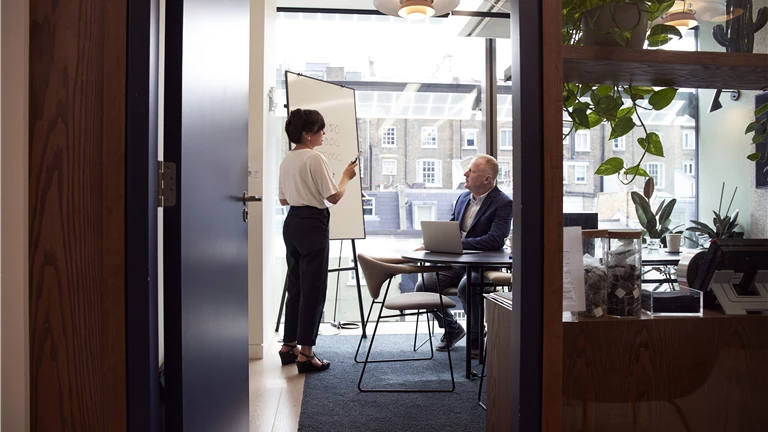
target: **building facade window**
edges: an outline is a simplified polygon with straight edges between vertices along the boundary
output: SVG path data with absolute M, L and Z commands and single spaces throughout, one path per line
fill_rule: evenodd
M 464 148 L 469 149 L 477 149 L 477 135 L 478 131 L 475 129 L 464 129 Z
M 499 149 L 512 149 L 512 128 L 503 128 L 500 130 L 499 141 Z
M 693 161 L 688 161 L 683 163 L 683 168 L 685 173 L 692 176 L 695 176 L 695 165 Z
M 364 216 L 375 216 L 375 198 L 371 197 L 363 197 L 362 200 L 363 208 L 363 212 Z
M 429 148 L 437 148 L 437 127 L 421 127 L 421 146 Z
M 382 175 L 397 175 L 397 159 L 385 158 L 381 159 L 382 167 Z
M 612 147 L 613 151 L 625 151 L 626 147 L 625 141 L 625 137 L 620 137 L 612 140 Z
M 565 164 L 563 164 L 563 184 L 567 184 L 568 182 L 568 166 Z
M 352 285 L 357 286 L 357 279 L 356 274 L 354 270 L 349 270 L 349 276 L 347 281 L 347 285 Z M 358 270 L 360 278 L 360 285 L 365 287 L 366 283 L 363 272 Z M 352 258 L 348 258 L 348 267 L 355 267 L 355 262 Z
M 427 186 L 436 187 L 442 187 L 442 169 L 440 160 L 432 159 L 418 160 L 418 179 Z
M 574 182 L 578 184 L 583 184 L 587 183 L 587 168 L 589 168 L 585 165 L 576 165 L 574 166 L 575 170 L 575 180 Z
M 590 134 L 589 130 L 578 130 L 575 135 L 575 151 L 580 152 L 590 152 Z
M 385 127 L 382 132 L 382 147 L 396 147 L 396 127 L 392 126 L 388 127 Z
M 503 182 L 511 180 L 511 162 L 503 162 L 499 161 L 498 163 L 499 167 L 499 171 L 497 179 L 497 182 Z
M 683 141 L 682 145 L 683 149 L 691 150 L 696 148 L 696 140 L 695 131 L 691 130 L 684 130 L 682 136 Z
M 413 226 L 414 230 L 421 230 L 421 221 L 434 221 L 436 217 L 435 208 L 437 203 L 433 202 L 426 202 L 414 201 L 412 206 Z
M 654 186 L 657 188 L 664 188 L 664 164 L 657 162 L 644 163 L 644 168 L 649 175 L 654 181 Z

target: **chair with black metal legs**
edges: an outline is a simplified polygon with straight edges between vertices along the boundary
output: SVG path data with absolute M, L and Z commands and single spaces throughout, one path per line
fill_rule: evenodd
M 419 321 L 419 315 L 417 315 L 416 324 L 416 329 L 414 335 L 414 344 L 413 351 L 416 351 L 426 344 L 430 340 L 425 340 L 417 346 L 418 335 Z M 430 319 L 430 315 L 426 315 L 426 324 L 430 338 L 434 335 L 435 329 L 435 324 L 436 320 L 434 318 Z M 454 297 L 458 296 L 458 287 L 449 287 L 441 290 L 440 292 L 443 296 L 450 297 Z M 429 329 L 431 320 L 431 329 Z
M 398 362 L 428 360 L 434 358 L 434 348 L 429 337 L 431 352 L 429 357 L 381 359 L 370 360 L 380 320 L 384 318 L 402 317 L 428 313 L 435 310 L 441 310 L 445 308 L 455 307 L 455 303 L 446 297 L 436 293 L 426 292 L 416 292 L 400 294 L 390 297 L 388 296 L 392 278 L 397 275 L 404 274 L 423 274 L 426 270 L 431 273 L 446 270 L 446 266 L 425 266 L 405 264 L 398 259 L 388 259 L 371 257 L 364 254 L 358 254 L 358 262 L 364 275 L 369 292 L 373 300 L 366 319 L 366 325 L 369 321 L 371 313 L 375 304 L 380 304 L 378 315 L 373 333 L 371 334 L 365 358 L 358 383 L 359 392 L 452 392 L 455 388 L 455 382 L 450 351 L 447 352 L 451 383 L 450 388 L 363 388 L 363 382 L 366 370 L 371 363 Z M 363 341 L 361 337 L 354 360 L 358 362 L 357 357 Z M 398 312 L 397 313 L 384 315 L 384 309 Z M 387 282 L 383 295 L 381 287 Z

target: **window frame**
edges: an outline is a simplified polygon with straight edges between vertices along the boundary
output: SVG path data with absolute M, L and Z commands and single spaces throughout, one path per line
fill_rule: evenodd
M 376 199 L 375 197 L 367 196 L 367 195 L 362 197 L 362 203 L 363 213 L 364 217 L 376 217 L 375 203 Z M 366 214 L 365 211 L 369 207 L 371 211 L 371 214 Z M 366 204 L 366 200 L 370 200 L 371 204 L 367 206 Z
M 682 150 L 696 150 L 696 135 L 695 130 L 691 129 L 684 129 L 682 132 Z M 691 139 L 687 139 L 690 135 Z
M 429 148 L 433 149 L 438 147 L 438 128 L 434 126 L 421 126 L 421 136 L 420 138 L 421 148 Z M 425 144 L 425 139 L 430 139 L 431 137 L 435 144 Z M 430 133 L 434 130 L 434 134 Z
M 462 129 L 463 134 L 462 147 L 464 149 L 477 149 L 478 129 Z M 473 136 L 472 140 L 474 144 L 472 146 L 468 145 L 468 134 L 472 134 Z
M 665 177 L 664 172 L 665 164 L 662 162 L 652 161 L 654 162 L 647 162 L 643 164 L 643 168 L 644 168 L 651 178 L 653 178 L 650 167 L 652 165 L 656 165 L 658 172 L 658 181 L 654 177 L 654 187 L 658 189 L 665 189 Z
M 396 148 L 397 136 L 397 130 L 396 126 L 387 126 L 382 129 L 381 144 L 381 148 Z M 388 143 L 390 136 L 389 137 L 391 130 L 391 144 Z
M 588 173 L 587 174 L 588 169 L 588 165 L 584 164 L 576 164 L 578 165 L 574 165 L 574 184 L 586 184 L 588 183 L 587 179 Z M 584 175 L 583 176 L 583 180 L 579 180 L 579 173 L 580 169 L 583 170 Z
M 583 130 L 576 131 L 574 138 L 574 148 L 575 152 L 582 152 L 586 153 L 591 152 L 591 139 L 590 130 Z M 586 148 L 580 148 L 579 143 L 580 145 L 580 137 L 587 137 L 582 139 L 586 144 Z
M 512 128 L 500 128 L 499 135 L 498 145 L 500 150 L 509 150 L 513 149 L 513 139 Z M 509 137 L 508 141 L 508 145 L 504 145 L 507 141 L 502 138 L 507 132 Z
M 695 161 L 687 160 L 689 161 L 684 161 L 682 165 L 683 167 L 683 172 L 693 177 L 697 176 L 696 175 L 696 166 Z M 691 169 L 689 173 L 686 167 L 689 167 L 689 165 Z
M 612 149 L 614 152 L 617 151 L 626 151 L 626 136 L 622 136 L 622 137 L 615 138 L 611 140 L 612 144 Z M 617 146 L 618 143 L 618 148 Z
M 438 159 L 430 158 L 417 159 L 417 175 L 420 183 L 424 183 L 425 187 L 434 188 L 442 188 L 442 160 Z M 435 163 L 435 170 L 434 174 L 435 178 L 435 183 L 429 183 L 424 180 L 424 164 L 431 162 Z
M 398 160 L 395 158 L 381 158 L 381 175 L 389 175 L 396 176 L 397 174 L 398 164 Z M 394 172 L 387 172 L 385 169 L 385 162 L 389 162 L 393 163 L 394 167 Z

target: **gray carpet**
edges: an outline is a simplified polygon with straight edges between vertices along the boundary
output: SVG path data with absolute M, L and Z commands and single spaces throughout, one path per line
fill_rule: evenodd
M 357 387 L 362 365 L 354 362 L 354 355 L 360 336 L 343 335 L 319 336 L 316 348 L 318 357 L 332 361 L 329 371 L 307 375 L 304 390 L 298 431 L 338 432 L 343 431 L 480 431 L 485 430 L 485 411 L 476 403 L 480 379 L 468 380 L 464 378 L 465 345 L 462 340 L 452 351 L 453 366 L 457 388 L 451 393 L 360 393 Z M 364 388 L 421 387 L 450 387 L 447 354 L 437 352 L 432 360 L 424 361 L 369 364 L 363 382 Z M 377 335 L 370 359 L 429 355 L 429 346 L 425 345 L 416 353 L 412 352 L 413 339 L 412 335 Z M 360 359 L 364 359 L 365 351 L 361 349 Z M 474 368 L 479 374 L 481 365 Z M 362 347 L 367 347 L 365 340 Z

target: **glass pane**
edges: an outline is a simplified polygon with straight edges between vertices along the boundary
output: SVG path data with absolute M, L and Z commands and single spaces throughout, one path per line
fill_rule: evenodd
M 414 22 L 392 17 L 304 13 L 278 13 L 274 51 L 278 59 L 277 107 L 285 105 L 284 71 L 289 70 L 355 88 L 359 146 L 362 151 L 360 171 L 364 194 L 371 199 L 372 206 L 364 206 L 366 239 L 356 241 L 357 252 L 396 256 L 421 245 L 420 220 L 449 220 L 455 200 L 464 190 L 464 172 L 471 158 L 486 149 L 482 99 L 485 70 L 484 39 L 458 36 L 470 19 L 466 17 L 453 17 Z M 335 290 L 328 289 L 325 320 L 329 320 L 337 300 L 336 318 L 347 321 L 359 321 L 356 286 L 349 284 L 349 272 L 329 274 L 329 284 L 336 285 L 336 277 L 340 278 L 339 298 L 335 299 Z M 341 254 L 342 263 L 352 257 L 351 246 L 332 245 L 330 261 L 335 264 Z M 393 282 L 393 290 L 413 291 L 416 278 L 404 277 Z M 281 137 L 280 154 L 287 152 L 288 145 L 284 132 Z M 285 121 L 285 110 L 279 108 L 276 113 Z M 364 302 L 371 301 L 363 286 Z M 282 247 L 282 237 L 276 237 L 274 241 Z M 428 45 L 428 49 L 410 49 Z

